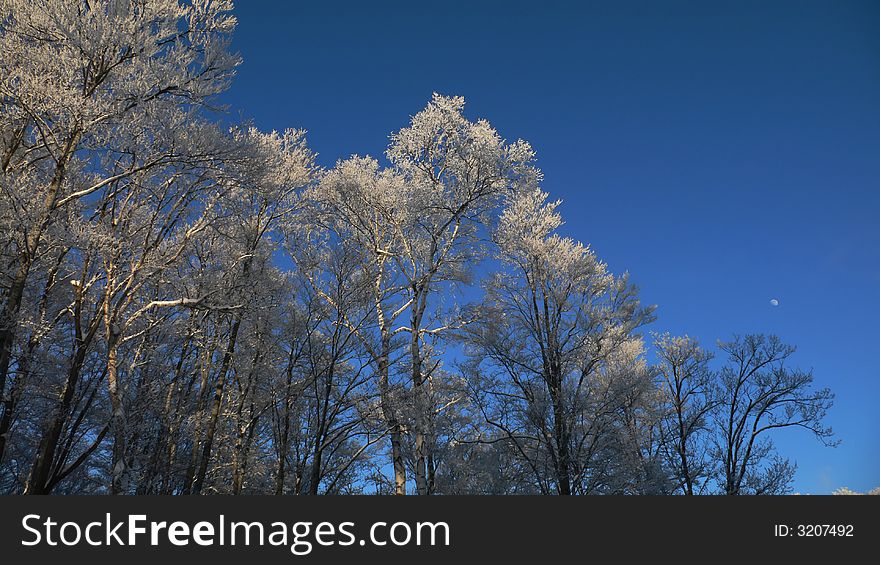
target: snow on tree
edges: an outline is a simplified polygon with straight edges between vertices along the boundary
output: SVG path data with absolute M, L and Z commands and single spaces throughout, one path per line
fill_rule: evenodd
M 565 494 L 590 493 L 603 482 L 601 459 L 610 433 L 608 416 L 620 406 L 618 382 L 622 376 L 614 368 L 615 361 L 638 340 L 636 330 L 651 319 L 652 308 L 641 307 L 634 288 L 625 277 L 614 277 L 586 246 L 554 233 L 563 222 L 557 210 L 560 202 L 547 202 L 547 194 L 537 188 L 513 198 L 502 214 L 495 236 L 503 269 L 487 282 L 486 297 L 474 317 L 480 321 L 467 328 L 465 333 L 471 359 L 468 369 L 474 381 L 480 410 L 487 423 L 511 443 L 532 470 L 541 492 Z
M 525 140 L 508 141 L 486 120 L 467 117 L 463 97 L 436 94 L 391 137 L 382 158 L 353 155 L 327 170 L 318 167 L 301 129 L 262 132 L 248 124 L 215 124 L 216 97 L 228 87 L 241 60 L 229 48 L 236 22 L 231 2 L 220 0 L 0 0 L 0 400 L 0 493 L 238 494 L 432 493 L 455 494 L 719 493 L 750 494 L 787 492 L 795 466 L 777 454 L 770 438 L 780 428 L 805 428 L 827 444 L 835 443 L 823 420 L 833 398 L 829 390 L 813 390 L 812 373 L 790 367 L 793 349 L 772 336 L 750 335 L 719 345 L 726 362 L 719 369 L 696 339 L 659 334 L 648 344 L 641 332 L 655 318 L 626 274 L 614 275 L 588 245 L 562 235 L 561 203 L 544 192 L 534 150 Z

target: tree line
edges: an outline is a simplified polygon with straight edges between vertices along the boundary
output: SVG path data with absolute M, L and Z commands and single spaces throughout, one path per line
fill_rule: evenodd
M 534 151 L 526 141 L 507 142 L 486 120 L 465 117 L 463 98 L 436 95 L 393 136 L 382 159 L 355 155 L 328 169 L 318 166 L 301 130 L 262 132 L 246 123 L 225 127 L 212 117 L 241 60 L 228 48 L 236 24 L 230 1 L 0 0 L 0 386 L 0 493 L 223 494 L 764 494 L 788 492 L 796 466 L 773 447 L 774 430 L 801 427 L 828 445 L 836 441 L 823 420 L 834 396 L 792 363 L 793 348 L 772 335 L 735 336 L 712 351 L 690 337 L 647 332 L 655 308 L 642 304 L 630 276 L 613 274 L 588 246 L 560 235 L 559 203 L 543 191 Z

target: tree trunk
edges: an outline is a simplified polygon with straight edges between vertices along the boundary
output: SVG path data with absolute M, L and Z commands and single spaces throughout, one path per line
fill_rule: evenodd
M 84 335 L 81 330 L 81 324 L 82 296 L 78 294 L 74 309 L 74 322 L 76 330 L 75 347 L 74 352 L 63 388 L 48 428 L 41 438 L 36 457 L 25 489 L 24 494 L 47 494 L 51 488 L 49 483 L 50 475 L 64 424 L 69 414 L 71 406 L 88 350 L 100 325 L 100 316 L 95 316 L 91 321 L 87 330 Z M 95 310 L 100 311 L 102 306 L 100 302 Z
M 125 492 L 127 471 L 126 456 L 126 436 L 124 406 L 119 384 L 117 350 L 119 337 L 114 329 L 108 328 L 107 374 L 108 378 L 108 390 L 111 402 L 112 413 L 111 418 L 111 427 L 113 435 L 112 466 L 111 494 L 120 494 Z
M 4 409 L 0 421 L 0 465 L 2 465 L 4 455 L 11 431 L 14 411 L 20 395 L 20 389 L 23 377 L 27 375 L 26 365 L 23 361 L 21 372 L 12 385 L 7 397 L 3 402 Z
M 12 355 L 12 349 L 15 338 L 17 319 L 21 304 L 24 289 L 32 261 L 30 253 L 26 252 L 21 255 L 19 267 L 9 289 L 6 302 L 0 317 L 0 399 L 4 408 L 4 415 L 9 410 L 5 394 L 7 376 Z
M 199 459 L 199 448 L 202 438 L 202 430 L 204 423 L 204 415 L 206 408 L 208 395 L 207 391 L 209 380 L 211 352 L 213 346 L 213 342 L 201 352 L 202 358 L 199 371 L 201 377 L 199 390 L 197 400 L 197 405 L 195 423 L 193 433 L 193 443 L 191 451 L 190 461 L 185 472 L 182 494 L 187 495 L 192 494 L 192 489 Z
M 286 469 L 286 460 L 289 449 L 290 421 L 290 394 L 289 390 L 290 386 L 288 383 L 288 389 L 285 401 L 285 408 L 283 414 L 283 420 L 281 424 L 281 435 L 277 449 L 278 458 L 277 465 L 275 491 L 275 495 L 282 495 L 284 492 Z
M 251 408 L 252 419 L 247 426 L 247 430 L 240 442 L 238 447 L 233 486 L 233 494 L 238 495 L 242 493 L 248 467 L 250 449 L 252 445 L 258 418 L 253 416 L 254 410 L 253 404 Z
M 236 441 L 233 453 L 233 495 L 239 495 L 242 491 L 248 464 L 249 450 L 252 441 L 258 418 L 255 414 L 255 408 L 252 389 L 254 376 L 260 357 L 258 352 L 254 359 L 251 371 L 248 376 L 248 381 L 240 398 L 237 413 L 237 428 Z M 242 423 L 245 419 L 245 402 L 250 399 L 246 422 L 242 428 Z
M 86 355 L 87 346 L 84 344 L 77 348 L 68 371 L 67 377 L 49 427 L 42 436 L 37 453 L 24 494 L 48 494 L 50 474 L 65 421 L 69 413 Z
M 551 369 L 550 389 L 553 405 L 554 431 L 556 446 L 558 454 L 557 474 L 559 494 L 567 496 L 572 494 L 570 475 L 571 469 L 571 459 L 569 449 L 569 436 L 564 404 L 562 398 L 562 379 L 561 372 L 555 365 Z
M 192 494 L 200 494 L 203 487 L 210 460 L 213 443 L 219 418 L 227 375 L 231 365 L 234 354 L 237 338 L 241 322 L 241 314 L 237 314 L 232 327 L 228 343 L 217 379 L 214 392 L 211 411 L 208 420 L 204 439 L 202 443 L 200 460 L 193 481 Z
M 403 454 L 402 429 L 397 417 L 390 388 L 389 380 L 390 339 L 387 332 L 383 332 L 381 355 L 378 362 L 380 401 L 383 417 L 389 429 L 392 454 L 392 463 L 394 472 L 395 490 L 395 495 L 406 495 L 406 469 Z
M 34 330 L 30 335 L 26 349 L 18 368 L 18 375 L 12 385 L 8 396 L 4 399 L 2 393 L 3 388 L 0 386 L 0 398 L 3 410 L 0 420 L 0 464 L 2 464 L 5 449 L 8 444 L 16 406 L 30 371 L 30 363 L 45 334 Z M 50 291 L 54 285 L 58 271 L 64 257 L 68 253 L 69 247 L 61 252 L 55 265 L 49 271 L 39 303 L 39 310 L 38 319 L 43 320 L 46 314 Z
M 24 250 L 19 254 L 19 266 L 9 288 L 6 300 L 0 314 L 0 399 L 4 398 L 7 376 L 12 355 L 12 350 L 16 335 L 17 320 L 26 283 L 45 230 L 49 224 L 56 205 L 58 192 L 66 176 L 66 167 L 81 136 L 80 132 L 73 132 L 57 162 L 53 177 L 48 186 L 43 202 L 43 207 L 39 220 L 27 233 Z
M 415 478 L 417 493 L 421 495 L 429 495 L 427 464 L 427 453 L 430 447 L 427 442 L 427 413 L 429 409 L 429 404 L 424 384 L 420 343 L 421 318 L 424 311 L 424 301 L 421 294 L 416 291 L 411 313 L 411 336 L 410 349 L 414 404 L 416 413 L 415 418 Z
M 682 411 L 683 404 L 678 394 L 676 397 L 676 408 L 679 430 L 679 443 L 678 447 L 680 459 L 682 474 L 685 485 L 685 495 L 693 495 L 693 483 L 687 455 L 687 433 Z
M 175 375 L 166 392 L 163 417 L 165 422 L 162 438 L 164 442 L 164 467 L 161 473 L 161 478 L 159 490 L 160 494 L 173 494 L 173 472 L 175 464 L 178 440 L 178 431 L 180 427 L 183 410 L 181 406 L 183 398 L 187 397 L 195 379 L 195 371 L 191 376 L 185 394 L 181 382 L 183 375 L 183 367 L 192 337 L 192 330 L 190 329 L 182 347 L 175 371 Z M 177 400 L 172 404 L 173 396 L 177 391 Z
M 316 438 L 310 475 L 309 490 L 309 494 L 314 496 L 318 495 L 320 483 L 322 475 L 321 470 L 323 450 L 320 445 L 322 441 L 320 433 Z

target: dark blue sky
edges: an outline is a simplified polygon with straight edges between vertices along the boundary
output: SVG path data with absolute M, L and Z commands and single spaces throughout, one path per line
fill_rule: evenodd
M 223 98 L 235 116 L 251 117 L 261 129 L 305 128 L 323 166 L 354 153 L 381 155 L 388 137 L 426 104 L 433 91 L 466 96 L 468 116 L 487 118 L 509 141 L 521 136 L 534 144 L 545 179 L 543 188 L 564 201 L 565 233 L 588 243 L 617 273 L 628 269 L 646 301 L 660 305 L 652 330 L 691 334 L 710 346 L 736 332 L 776 333 L 799 348 L 795 363 L 815 370 L 817 385 L 831 387 L 838 397 L 828 420 L 844 443 L 827 449 L 805 433 L 785 432 L 776 438 L 781 452 L 799 462 L 795 490 L 821 494 L 842 486 L 864 490 L 880 485 L 880 302 L 880 184 L 880 3 L 870 1 L 592 2 L 331 2 L 238 1 L 235 45 L 245 62 L 231 91 Z

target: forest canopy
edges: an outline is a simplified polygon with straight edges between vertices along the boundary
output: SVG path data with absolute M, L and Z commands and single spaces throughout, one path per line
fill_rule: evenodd
M 466 115 L 464 97 L 435 94 L 405 127 L 391 135 L 384 156 L 353 155 L 328 168 L 318 166 L 303 130 L 261 131 L 245 122 L 229 127 L 212 117 L 242 60 L 229 48 L 236 21 L 229 1 L 0 0 L 0 430 L 0 493 L 57 494 L 776 494 L 789 492 L 796 466 L 773 446 L 775 432 L 798 427 L 829 446 L 838 441 L 823 420 L 834 399 L 831 391 L 814 387 L 812 373 L 795 365 L 795 348 L 774 335 L 737 335 L 710 347 L 693 337 L 666 334 L 627 273 L 613 273 L 587 244 L 562 236 L 560 202 L 546 192 L 535 152 L 526 140 L 507 141 L 488 121 Z

